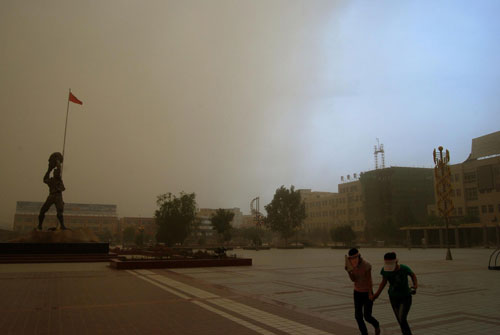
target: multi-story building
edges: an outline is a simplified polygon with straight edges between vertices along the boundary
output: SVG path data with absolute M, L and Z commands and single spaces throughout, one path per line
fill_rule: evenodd
M 463 246 L 486 245 L 500 245 L 500 229 L 499 225 L 500 209 L 500 131 L 473 139 L 470 156 L 462 163 L 450 165 L 453 209 L 449 224 L 448 239 L 450 245 L 458 247 Z M 420 239 L 426 244 L 443 246 L 446 242 L 446 232 L 444 223 L 438 221 L 436 225 L 424 227 L 406 227 L 408 244 L 418 244 Z M 432 216 L 438 215 L 437 208 L 437 193 L 436 195 L 436 203 L 428 207 L 428 213 Z
M 387 168 L 373 170 L 361 174 L 360 179 L 361 184 L 363 201 L 364 214 L 367 227 L 373 227 L 391 223 L 398 227 L 427 222 L 427 207 L 435 202 L 434 191 L 434 172 L 432 168 L 392 167 Z
M 231 220 L 231 225 L 235 228 L 237 228 L 241 226 L 243 222 L 243 215 L 239 208 L 228 208 L 224 210 L 227 210 L 233 213 L 234 213 L 234 217 L 232 221 Z M 197 218 L 204 220 L 204 219 L 209 220 L 211 216 L 215 214 L 217 210 L 218 209 L 206 208 L 200 208 L 197 213 Z
M 454 208 L 453 217 L 465 217 L 468 223 L 480 223 L 485 224 L 496 222 L 500 216 L 500 131 L 473 139 L 472 144 L 471 153 L 465 162 L 458 164 L 450 165 L 452 183 Z
M 144 242 L 148 243 L 156 239 L 156 232 L 155 217 L 121 217 L 118 222 L 118 229 L 113 233 L 117 240 L 119 239 L 122 240 L 123 236 L 123 231 L 128 227 L 133 227 L 138 233 L 142 233 L 144 236 Z
M 257 221 L 255 215 L 243 215 L 242 218 L 242 223 L 240 227 L 241 228 L 243 228 L 256 227 L 257 223 Z
M 300 189 L 298 190 L 305 205 L 306 213 L 306 217 L 303 224 L 303 227 L 306 232 L 310 232 L 319 229 L 328 229 L 332 227 L 334 223 L 334 218 L 336 217 L 334 209 L 335 208 L 335 200 L 338 199 L 338 193 L 328 192 L 321 192 L 313 191 L 310 189 Z
M 330 192 L 314 192 L 309 189 L 303 189 L 299 190 L 306 207 L 306 213 L 307 217 L 304 221 L 304 228 L 306 232 L 316 229 L 328 229 L 340 225 L 350 225 L 358 236 L 362 236 L 367 226 L 374 225 L 379 225 L 391 220 L 401 226 L 425 221 L 427 216 L 427 205 L 434 203 L 433 182 L 433 169 L 398 167 L 391 167 L 364 172 L 359 179 L 352 180 L 338 184 L 338 193 Z
M 338 202 L 338 208 L 336 209 L 337 217 L 335 224 L 350 225 L 356 233 L 363 233 L 366 223 L 364 212 L 364 206 L 362 188 L 360 180 L 355 180 L 353 181 L 349 181 L 338 185 L 339 194 L 340 196 L 336 202 Z
M 79 228 L 87 228 L 98 234 L 104 233 L 107 229 L 111 234 L 117 232 L 118 228 L 117 206 L 112 204 L 92 204 L 70 203 L 65 203 L 64 212 L 64 218 L 65 226 L 72 229 Z M 39 202 L 18 201 L 16 205 L 16 211 L 14 217 L 14 231 L 22 233 L 30 231 L 34 229 L 38 226 L 38 216 L 43 203 Z M 57 221 L 55 206 L 52 206 L 46 214 L 44 222 L 44 227 L 56 227 Z

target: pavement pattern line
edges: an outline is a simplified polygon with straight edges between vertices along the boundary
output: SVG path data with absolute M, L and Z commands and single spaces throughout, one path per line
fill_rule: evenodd
M 194 287 L 159 274 L 146 270 L 137 270 L 130 272 L 142 279 L 150 279 L 146 281 L 153 280 L 157 282 L 167 286 L 171 290 L 175 289 L 183 292 L 176 295 L 185 293 L 201 299 L 206 299 L 210 303 L 270 327 L 291 335 L 336 335 L 282 317 L 234 301 Z M 233 318 L 237 319 L 247 324 L 247 322 L 217 309 L 213 308 L 212 312 L 216 313 L 229 319 L 235 321 Z M 252 328 L 251 329 L 263 334 L 274 334 L 255 325 L 249 324 Z M 198 301 L 191 301 L 204 308 L 212 307 Z M 239 323 L 249 328 L 247 325 Z
M 145 276 L 159 276 L 152 272 L 147 270 L 135 270 L 137 271 L 126 270 L 131 274 L 156 286 L 166 291 L 184 299 L 189 300 L 193 303 L 207 310 L 217 314 L 223 317 L 241 325 L 263 335 L 277 335 L 271 332 L 256 325 L 254 325 L 246 321 L 212 307 L 204 303 L 197 301 L 192 300 L 190 297 L 173 289 L 152 280 Z M 160 279 L 167 278 L 162 276 Z

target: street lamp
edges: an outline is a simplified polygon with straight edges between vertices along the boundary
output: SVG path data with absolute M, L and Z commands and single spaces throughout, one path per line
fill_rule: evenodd
M 122 251 L 124 248 L 124 230 L 126 230 L 122 228 L 121 231 L 121 235 L 122 247 Z
M 140 225 L 138 228 L 138 229 L 140 233 L 140 236 L 141 248 L 144 244 L 144 231 L 145 229 L 143 225 Z
M 447 250 L 446 260 L 453 260 L 449 246 L 448 235 L 449 217 L 454 208 L 451 198 L 451 172 L 448 164 L 450 159 L 449 151 L 447 149 L 445 155 L 443 155 L 443 146 L 438 146 L 439 154 L 438 156 L 434 148 L 433 155 L 435 166 L 434 170 L 436 179 L 435 184 L 436 191 L 438 198 L 437 205 L 439 213 L 445 219 L 446 231 L 445 242 Z

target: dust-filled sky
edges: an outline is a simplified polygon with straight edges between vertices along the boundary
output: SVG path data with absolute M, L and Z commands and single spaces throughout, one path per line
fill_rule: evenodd
M 42 181 L 50 153 L 62 150 L 69 87 L 84 105 L 70 104 L 65 153 L 64 176 L 66 202 L 118 204 L 118 216 L 153 216 L 157 195 L 167 192 L 196 192 L 198 207 L 238 207 L 247 214 L 251 199 L 260 195 L 262 208 L 281 185 L 335 192 L 341 176 L 374 169 L 373 149 L 378 137 L 385 147 L 387 166 L 432 167 L 432 150 L 441 144 L 450 150 L 453 164 L 465 160 L 470 152 L 471 139 L 500 129 L 500 1 L 398 1 L 284 1 L 280 0 L 146 1 L 1 0 L 0 5 L 0 226 L 11 227 L 17 200 L 44 201 L 49 189 Z

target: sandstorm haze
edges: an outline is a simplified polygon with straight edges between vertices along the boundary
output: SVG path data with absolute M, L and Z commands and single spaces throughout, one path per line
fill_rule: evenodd
M 336 192 L 340 176 L 373 169 L 373 147 L 379 137 L 386 148 L 386 165 L 432 167 L 432 150 L 441 144 L 450 150 L 453 164 L 467 159 L 472 138 L 500 130 L 500 24 L 496 16 L 500 9 L 498 1 L 81 1 L 4 1 L 0 2 L 0 158 L 0 226 L 11 228 L 16 201 L 44 201 L 48 191 L 42 180 L 50 153 L 62 150 L 68 88 L 85 104 L 70 106 L 64 170 L 65 202 L 117 204 L 119 216 L 152 216 L 158 193 L 196 192 L 199 207 L 239 207 L 247 214 L 251 198 L 261 195 L 261 206 L 269 202 L 276 188 L 282 185 Z

